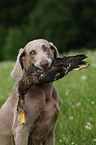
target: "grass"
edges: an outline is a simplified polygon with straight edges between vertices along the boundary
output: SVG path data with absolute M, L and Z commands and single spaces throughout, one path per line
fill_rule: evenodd
M 68 75 L 58 81 L 55 82 L 55 85 L 58 90 L 60 97 L 62 100 L 62 105 L 59 117 L 57 122 L 56 129 L 56 136 L 55 134 L 56 140 L 56 145 L 72 145 L 70 144 L 79 145 L 96 145 L 96 114 L 95 116 L 96 108 L 96 92 L 95 94 L 96 88 L 96 51 L 86 50 L 81 53 L 87 54 L 88 58 L 89 59 L 87 59 L 90 64 L 90 66 L 86 69 L 78 71 L 73 71 L 68 74 Z M 4 62 L 0 63 L 0 108 L 2 105 L 11 94 L 13 86 L 15 82 L 10 76 L 10 74 L 14 65 L 14 62 Z M 67 55 L 73 55 L 78 53 L 80 52 L 71 52 L 66 54 Z

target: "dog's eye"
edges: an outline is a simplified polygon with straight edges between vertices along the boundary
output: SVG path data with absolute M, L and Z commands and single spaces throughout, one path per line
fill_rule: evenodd
M 45 51 L 49 51 L 49 48 L 48 47 L 44 47 L 43 50 Z
M 44 45 L 42 45 L 43 50 L 45 51 L 49 51 L 49 48 Z
M 33 50 L 29 53 L 32 55 L 36 55 L 36 51 L 34 50 Z

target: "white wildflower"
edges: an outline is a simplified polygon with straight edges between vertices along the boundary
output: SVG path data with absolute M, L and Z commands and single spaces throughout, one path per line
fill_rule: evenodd
M 74 104 L 73 106 L 72 104 L 72 108 L 75 108 Z
M 73 105 L 72 104 L 72 102 L 70 101 L 68 101 L 69 106 Z
M 92 106 L 94 103 L 94 101 L 91 101 Z
M 69 119 L 72 120 L 75 118 L 72 116 L 70 116 Z
M 76 105 L 76 107 L 79 107 L 81 104 L 79 101 Z
M 63 140 L 66 140 L 66 138 L 64 134 L 63 136 Z
M 92 128 L 91 126 L 85 125 L 85 128 L 89 130 L 93 129 Z
M 85 124 L 85 128 L 89 130 L 93 129 L 92 128 L 92 124 L 89 122 L 88 121 L 86 126 Z
M 93 141 L 96 141 L 96 139 L 93 139 Z
M 87 125 L 91 126 L 91 123 L 89 122 L 87 122 Z
M 62 143 L 62 140 L 60 138 L 59 142 Z
M 82 76 L 81 78 L 82 80 L 86 80 L 87 77 L 86 76 Z
M 63 137 L 64 142 L 66 142 L 67 144 L 68 140 L 65 136 L 64 134 Z
M 67 97 L 69 94 L 69 90 L 66 90 L 66 93 L 65 93 Z

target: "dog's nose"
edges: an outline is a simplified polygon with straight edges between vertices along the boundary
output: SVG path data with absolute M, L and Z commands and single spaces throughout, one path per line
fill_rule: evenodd
M 42 68 L 47 68 L 49 64 L 48 61 L 44 60 L 42 60 L 40 64 Z

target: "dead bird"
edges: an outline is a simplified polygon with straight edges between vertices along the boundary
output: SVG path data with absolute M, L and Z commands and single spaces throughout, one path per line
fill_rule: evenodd
M 57 58 L 53 61 L 51 66 L 49 67 L 51 68 L 41 70 L 37 68 L 34 66 L 32 66 L 29 70 L 25 72 L 21 80 L 20 79 L 18 90 L 19 94 L 18 111 L 22 113 L 20 114 L 24 113 L 25 109 L 25 101 L 24 99 L 25 95 L 32 85 L 37 84 L 48 84 L 59 79 L 63 77 L 69 72 L 73 70 L 79 70 L 88 66 L 87 62 L 83 60 L 88 57 L 87 56 L 82 54 L 78 55 L 72 56 L 65 57 L 65 56 L 61 58 Z M 21 122 L 23 122 L 22 120 Z

